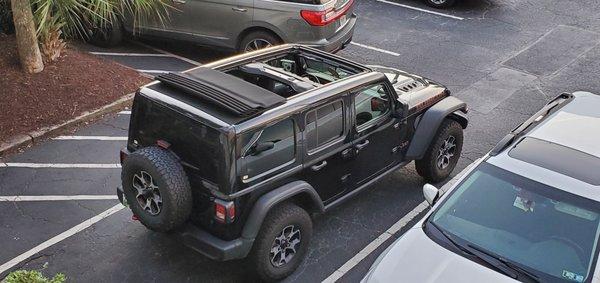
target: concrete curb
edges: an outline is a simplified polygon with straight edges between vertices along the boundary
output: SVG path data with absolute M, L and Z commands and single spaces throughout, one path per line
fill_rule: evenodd
M 106 114 L 114 112 L 122 109 L 130 104 L 135 94 L 136 93 L 130 93 L 109 104 L 94 110 L 85 112 L 79 116 L 60 124 L 55 125 L 38 129 L 27 134 L 20 134 L 12 137 L 5 141 L 0 141 L 0 157 L 4 157 L 8 153 L 13 152 L 20 148 L 28 146 L 64 131 L 81 123 L 89 121 Z

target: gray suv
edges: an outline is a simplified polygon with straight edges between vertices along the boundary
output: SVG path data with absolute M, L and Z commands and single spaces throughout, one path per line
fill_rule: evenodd
M 149 20 L 139 25 L 135 32 L 140 35 L 193 42 L 202 45 L 231 49 L 245 52 L 283 43 L 297 43 L 312 46 L 328 52 L 335 52 L 343 48 L 351 41 L 357 17 L 353 12 L 354 0 L 173 0 L 173 8 L 170 12 L 169 20 L 163 23 L 157 20 Z M 127 18 L 111 27 L 96 31 L 92 37 L 94 43 L 103 46 L 114 46 L 121 42 L 124 32 L 133 33 L 132 18 Z

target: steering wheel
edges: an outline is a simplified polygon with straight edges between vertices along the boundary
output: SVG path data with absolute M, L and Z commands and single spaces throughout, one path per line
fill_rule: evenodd
M 323 84 L 319 81 L 321 80 L 315 75 L 310 73 L 306 73 L 309 79 L 310 80 L 319 84 Z
M 564 243 L 574 249 L 579 258 L 582 262 L 586 262 L 586 253 L 584 249 L 578 244 L 572 240 L 570 239 L 559 236 L 551 236 L 550 239 L 558 241 Z

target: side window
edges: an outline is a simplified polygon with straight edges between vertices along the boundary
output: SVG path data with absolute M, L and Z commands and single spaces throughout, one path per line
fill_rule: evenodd
M 308 151 L 311 151 L 342 136 L 344 131 L 344 114 L 343 103 L 341 100 L 320 107 L 307 113 L 306 116 L 306 142 Z
M 376 119 L 381 116 L 385 115 L 391 109 L 389 98 L 384 84 L 380 83 L 363 89 L 355 94 L 354 102 L 356 123 L 358 127 Z
M 239 141 L 242 151 L 241 153 L 245 161 L 246 166 L 246 175 L 251 178 L 283 165 L 295 159 L 295 129 L 293 120 L 286 119 L 257 132 L 245 134 L 241 136 Z

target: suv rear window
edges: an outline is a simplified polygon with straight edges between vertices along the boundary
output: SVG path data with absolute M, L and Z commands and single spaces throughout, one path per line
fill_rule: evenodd
M 292 119 L 287 119 L 255 132 L 243 134 L 240 139 L 240 145 L 242 158 L 244 162 L 245 171 L 244 175 L 248 178 L 253 178 L 270 170 L 277 171 L 279 167 L 287 164 L 295 159 L 295 136 L 294 123 Z M 262 150 L 256 150 L 261 146 L 266 147 Z
M 319 147 L 328 143 L 342 136 L 344 131 L 344 123 L 343 102 L 340 100 L 320 107 L 307 113 L 306 118 L 306 139 L 308 151 L 312 151 Z

